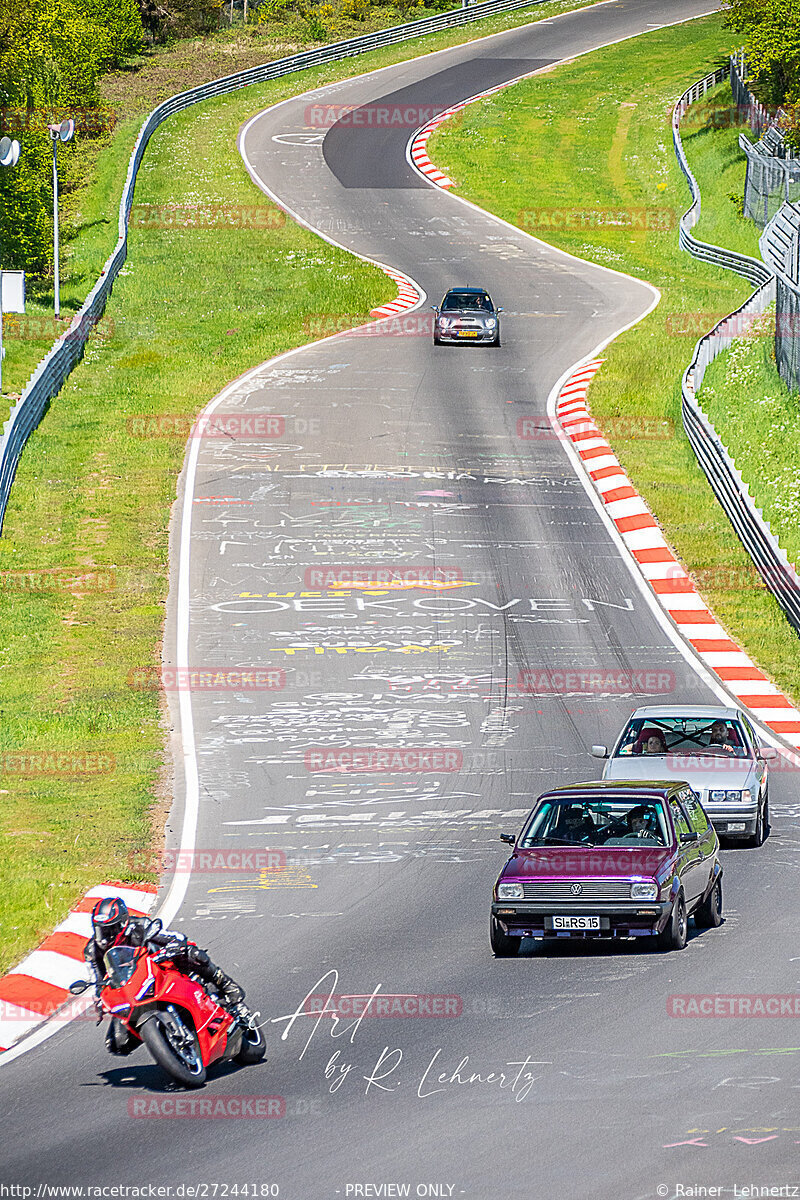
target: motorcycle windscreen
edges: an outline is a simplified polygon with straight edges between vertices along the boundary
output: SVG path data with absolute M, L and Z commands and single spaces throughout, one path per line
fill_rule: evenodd
M 134 975 L 141 950 L 130 946 L 111 947 L 105 954 L 105 962 L 108 985 L 113 988 L 123 987 Z

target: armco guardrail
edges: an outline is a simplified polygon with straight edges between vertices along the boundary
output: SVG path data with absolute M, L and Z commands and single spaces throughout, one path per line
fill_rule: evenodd
M 734 313 L 720 322 L 696 344 L 692 359 L 682 379 L 682 417 L 687 436 L 699 463 L 740 540 L 750 555 L 765 584 L 775 597 L 795 630 L 800 633 L 800 579 L 751 496 L 748 488 L 712 424 L 697 404 L 696 393 L 700 388 L 707 365 L 740 334 L 742 324 L 766 310 L 775 298 L 775 276 L 763 262 L 696 240 L 689 231 L 699 219 L 701 198 L 698 185 L 688 165 L 680 137 L 680 121 L 689 106 L 725 77 L 727 71 L 719 70 L 700 81 L 684 93 L 673 110 L 673 140 L 678 161 L 688 181 L 693 203 L 681 219 L 679 230 L 680 246 L 693 256 L 739 273 L 758 286 L 752 296 Z
M 89 335 L 101 317 L 115 280 L 127 256 L 127 230 L 138 170 L 152 133 L 169 117 L 196 103 L 254 84 L 325 63 L 340 60 L 447 28 L 460 26 L 497 13 L 539 5 L 546 0 L 486 0 L 481 3 L 327 45 L 280 59 L 221 78 L 171 97 L 151 112 L 139 132 L 130 160 L 119 212 L 119 239 L 98 280 L 68 329 L 38 366 L 5 424 L 0 443 L 0 531 L 20 456 L 30 434 L 40 422 L 52 398 L 56 395 L 82 355 Z

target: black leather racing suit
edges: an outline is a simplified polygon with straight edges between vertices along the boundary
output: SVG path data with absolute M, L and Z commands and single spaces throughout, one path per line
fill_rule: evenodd
M 105 974 L 104 954 L 113 946 L 123 945 L 138 947 L 145 945 L 160 950 L 167 946 L 182 942 L 183 948 L 170 957 L 177 970 L 186 975 L 195 974 L 203 981 L 214 984 L 225 1003 L 233 1003 L 242 998 L 245 991 L 212 962 L 207 952 L 188 940 L 184 934 L 168 930 L 163 930 L 146 937 L 147 930 L 151 923 L 147 917 L 130 917 L 124 931 L 108 944 L 101 944 L 95 936 L 89 939 L 84 949 L 84 957 L 92 973 L 96 992 L 99 996 L 101 982 Z M 130 1053 L 139 1043 L 116 1018 L 112 1018 L 106 1037 L 106 1046 L 112 1054 L 124 1055 Z

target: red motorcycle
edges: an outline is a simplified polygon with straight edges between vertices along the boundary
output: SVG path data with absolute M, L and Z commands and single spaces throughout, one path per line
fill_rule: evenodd
M 266 1047 L 262 1031 L 249 1022 L 245 1023 L 220 1005 L 211 985 L 179 972 L 170 960 L 180 947 L 169 947 L 155 952 L 146 946 L 112 946 L 105 955 L 106 974 L 101 984 L 101 1014 L 118 1019 L 136 1040 L 145 1044 L 158 1065 L 176 1081 L 189 1088 L 204 1086 L 208 1066 L 214 1063 L 233 1060 L 246 1065 L 255 1064 L 264 1058 Z M 92 985 L 83 979 L 71 984 L 70 993 L 78 995 Z M 155 921 L 152 932 L 157 932 L 162 923 Z

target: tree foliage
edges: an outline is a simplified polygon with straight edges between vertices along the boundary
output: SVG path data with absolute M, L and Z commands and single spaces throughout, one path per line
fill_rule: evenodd
M 34 274 L 46 274 L 52 263 L 52 145 L 46 126 L 69 116 L 75 117 L 79 139 L 102 131 L 103 122 L 98 113 L 97 77 L 121 63 L 142 44 L 142 29 L 138 0 L 0 0 L 0 131 L 20 139 L 21 158 L 15 169 L 0 169 L 0 258 L 1 266 L 23 268 Z M 70 158 L 80 149 L 72 142 L 60 150 L 68 183 Z
M 800 3 L 796 0 L 725 0 L 726 24 L 743 36 L 743 43 L 756 87 L 763 102 L 771 107 L 796 105 L 800 100 Z

